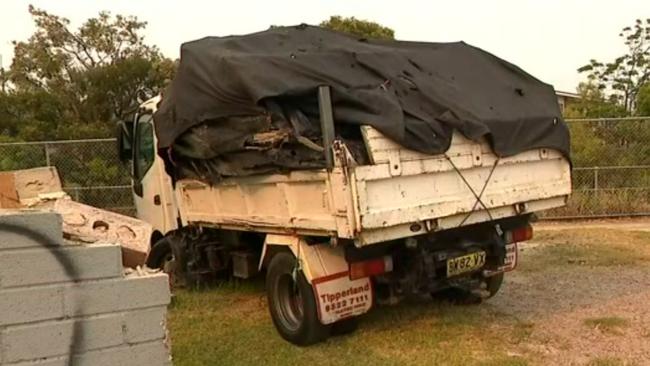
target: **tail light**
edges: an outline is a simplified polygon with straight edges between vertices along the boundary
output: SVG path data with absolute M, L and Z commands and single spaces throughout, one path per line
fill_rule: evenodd
M 382 274 L 393 270 L 393 261 L 391 256 L 383 256 L 385 257 L 376 258 L 364 261 L 356 262 L 349 263 L 349 278 L 353 280 Z
M 533 238 L 533 229 L 531 225 L 527 225 L 522 227 L 511 230 L 504 233 L 504 238 L 507 243 L 514 243 L 521 242 L 529 240 Z

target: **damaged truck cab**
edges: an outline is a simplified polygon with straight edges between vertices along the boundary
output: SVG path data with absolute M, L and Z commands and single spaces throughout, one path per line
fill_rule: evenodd
M 354 330 L 357 317 L 378 305 L 395 303 L 404 297 L 416 294 L 453 294 L 457 299 L 478 301 L 496 295 L 505 274 L 517 265 L 517 243 L 532 238 L 531 221 L 535 212 L 564 205 L 571 190 L 570 163 L 559 151 L 542 148 L 529 150 L 506 158 L 497 157 L 486 140 L 471 141 L 455 131 L 450 148 L 443 154 L 429 155 L 403 148 L 370 126 L 362 126 L 361 130 L 370 163 L 362 165 L 356 161 L 343 141 L 336 138 L 328 87 L 318 89 L 326 168 L 227 178 L 216 184 L 187 178 L 175 180 L 166 173 L 165 163 L 158 153 L 152 116 L 159 102 L 158 98 L 145 102 L 133 122 L 120 124 L 120 156 L 132 163 L 133 191 L 138 217 L 150 223 L 155 229 L 148 265 L 172 271 L 176 280 L 192 284 L 211 278 L 250 278 L 265 272 L 268 303 L 274 324 L 283 338 L 295 344 L 306 345 L 325 340 L 329 335 Z

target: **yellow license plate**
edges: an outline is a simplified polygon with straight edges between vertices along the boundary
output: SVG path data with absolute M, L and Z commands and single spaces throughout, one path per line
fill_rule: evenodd
M 486 257 L 486 253 L 483 251 L 473 253 L 457 257 L 447 260 L 447 276 L 449 277 L 464 273 L 473 271 L 480 268 L 485 265 Z

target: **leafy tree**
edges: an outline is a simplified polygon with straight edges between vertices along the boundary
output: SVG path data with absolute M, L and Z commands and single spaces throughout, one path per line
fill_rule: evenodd
M 29 11 L 36 25 L 36 32 L 26 41 L 14 42 L 14 58 L 10 69 L 2 75 L 3 91 L 0 95 L 0 116 L 5 117 L 5 125 L 0 125 L 2 132 L 23 139 L 60 139 L 110 136 L 113 130 L 113 121 L 133 113 L 137 108 L 139 102 L 156 94 L 172 76 L 175 68 L 173 61 L 163 57 L 156 47 L 145 44 L 141 32 L 147 25 L 135 17 L 118 15 L 114 16 L 102 11 L 97 17 L 88 19 L 76 30 L 69 29 L 70 20 L 30 6 Z
M 394 30 L 371 21 L 363 20 L 352 17 L 331 16 L 328 20 L 321 22 L 319 26 L 338 31 L 352 34 L 356 36 L 364 38 L 385 39 L 390 40 L 394 39 Z
M 650 18 L 645 20 L 637 19 L 633 27 L 625 27 L 620 34 L 627 48 L 627 52 L 611 62 L 605 63 L 592 59 L 588 64 L 578 69 L 578 72 L 587 73 L 589 81 L 597 85 L 599 89 L 610 92 L 615 96 L 616 100 L 622 104 L 629 113 L 634 111 L 636 98 L 642 86 L 650 80 Z
M 644 85 L 640 88 L 637 98 L 637 114 L 641 116 L 650 116 L 650 81 Z
M 580 83 L 577 89 L 580 98 L 575 102 L 567 106 L 565 113 L 565 118 L 609 118 L 626 116 L 627 112 L 624 107 L 617 102 L 616 98 L 607 98 L 602 90 L 594 83 Z
M 70 20 L 30 6 L 29 10 L 37 29 L 28 40 L 14 42 L 14 59 L 9 70 L 0 70 L 0 141 L 33 140 L 61 140 L 81 138 L 113 137 L 115 118 L 124 118 L 134 113 L 141 101 L 157 94 L 173 76 L 176 66 L 173 61 L 163 57 L 157 48 L 146 44 L 141 34 L 147 24 L 133 17 L 100 12 L 96 17 L 88 19 L 78 29 L 71 29 Z M 117 161 L 114 143 L 50 144 L 50 162 L 57 167 L 66 187 L 129 184 L 128 170 Z M 28 168 L 45 165 L 45 157 L 42 145 L 24 146 L 0 146 L 0 170 Z M 127 191 L 118 191 L 124 194 L 109 198 L 104 197 L 112 191 L 76 190 L 75 198 L 91 204 L 107 204 L 109 200 L 129 206 L 130 196 Z

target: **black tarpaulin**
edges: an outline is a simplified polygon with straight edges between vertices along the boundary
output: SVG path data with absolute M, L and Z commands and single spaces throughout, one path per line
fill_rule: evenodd
M 244 36 L 209 37 L 183 44 L 177 75 L 166 92 L 154 117 L 159 148 L 165 149 L 173 145 L 179 137 L 194 127 L 209 121 L 214 124 L 232 117 L 260 116 L 269 114 L 267 100 L 289 100 L 307 115 L 317 114 L 317 86 L 325 85 L 331 86 L 335 121 L 336 125 L 371 125 L 401 145 L 421 152 L 435 154 L 443 152 L 449 147 L 453 128 L 474 141 L 485 135 L 498 156 L 509 156 L 530 149 L 542 147 L 556 149 L 569 156 L 569 136 L 567 127 L 561 117 L 554 90 L 550 85 L 541 82 L 514 65 L 478 48 L 462 43 L 436 43 L 362 40 L 340 33 L 311 26 L 280 27 Z M 243 127 L 230 133 L 236 134 L 248 130 Z

